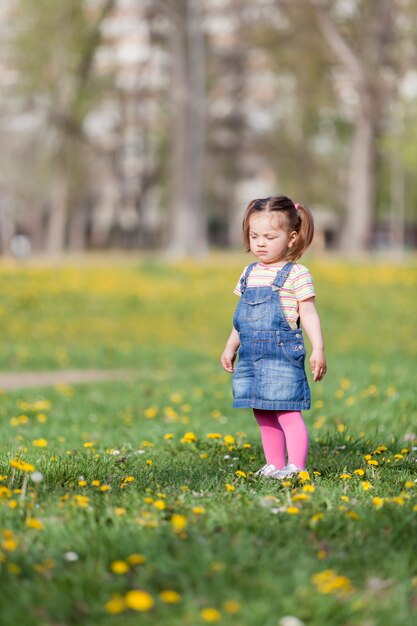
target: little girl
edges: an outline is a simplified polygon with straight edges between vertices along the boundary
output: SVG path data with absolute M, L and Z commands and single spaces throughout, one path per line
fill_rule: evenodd
M 321 381 L 327 371 L 323 338 L 319 316 L 315 306 L 315 293 L 311 275 L 305 266 L 295 263 L 311 243 L 314 232 L 313 214 L 306 207 L 296 204 L 286 196 L 276 196 L 251 201 L 245 211 L 243 222 L 243 237 L 246 248 L 260 261 L 251 264 L 244 269 L 234 292 L 240 297 L 233 320 L 233 328 L 221 358 L 222 367 L 233 375 L 232 381 L 234 400 L 233 406 L 237 408 L 252 408 L 260 429 L 266 462 L 255 474 L 282 479 L 304 470 L 308 449 L 308 433 L 300 411 L 310 408 L 310 392 L 304 368 L 305 348 L 300 322 L 306 331 L 312 346 L 310 364 L 314 381 Z M 239 356 L 237 367 L 233 367 L 238 348 Z

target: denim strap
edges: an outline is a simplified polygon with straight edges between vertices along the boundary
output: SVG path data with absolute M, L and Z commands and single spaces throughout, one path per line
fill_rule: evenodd
M 272 284 L 273 285 L 277 287 L 278 289 L 282 288 L 282 287 L 286 280 L 290 272 L 293 267 L 293 262 L 289 262 L 283 266 L 280 270 L 278 270 L 275 278 Z
M 245 290 L 247 286 L 247 280 L 249 275 L 253 268 L 257 263 L 255 262 L 248 266 L 245 272 L 244 276 L 241 277 L 240 282 L 240 290 L 242 294 Z

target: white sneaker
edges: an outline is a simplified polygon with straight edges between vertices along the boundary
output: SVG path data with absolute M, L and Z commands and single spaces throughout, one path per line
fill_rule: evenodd
M 274 478 L 280 479 L 284 479 L 298 473 L 303 470 L 292 463 L 290 463 L 284 467 L 280 470 L 278 470 L 272 474 L 270 475 Z
M 275 473 L 279 471 L 273 464 L 269 464 L 267 463 L 256 472 L 255 471 L 254 476 L 270 476 Z

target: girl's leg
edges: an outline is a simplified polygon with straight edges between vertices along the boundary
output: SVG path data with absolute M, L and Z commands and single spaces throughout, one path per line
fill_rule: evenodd
M 285 466 L 286 462 L 285 455 L 286 438 L 277 418 L 277 412 L 269 410 L 253 409 L 255 417 L 260 428 L 262 443 L 267 463 L 272 464 L 279 469 Z
M 283 431 L 284 432 L 288 456 L 288 463 L 292 463 L 301 469 L 305 469 L 305 465 L 308 451 L 308 432 L 300 411 L 277 411 L 277 420 Z

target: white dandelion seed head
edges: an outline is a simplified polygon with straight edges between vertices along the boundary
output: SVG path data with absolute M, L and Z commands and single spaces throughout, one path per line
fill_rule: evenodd
M 69 562 L 74 562 L 78 560 L 79 558 L 79 557 L 77 553 L 73 551 L 69 551 L 69 552 L 64 553 L 64 559 Z
M 30 475 L 31 480 L 35 483 L 40 483 L 43 479 L 43 474 L 40 472 L 38 471 L 34 471 L 36 472 L 32 472 Z
M 305 626 L 305 623 L 298 618 L 294 616 L 284 616 L 280 619 L 279 624 L 279 626 Z

